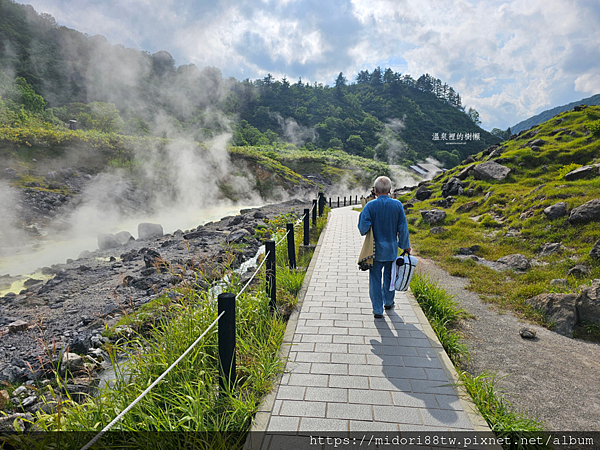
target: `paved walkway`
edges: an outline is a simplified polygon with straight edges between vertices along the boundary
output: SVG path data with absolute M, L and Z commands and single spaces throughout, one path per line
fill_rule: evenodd
M 357 229 L 358 213 L 347 206 L 332 211 L 307 275 L 310 279 L 299 314 L 290 321 L 286 338 L 289 344 L 283 350 L 289 354 L 285 372 L 276 391 L 265 402 L 256 417 L 251 447 L 264 449 L 305 448 L 307 435 L 361 432 L 388 432 L 400 435 L 404 431 L 428 431 L 489 430 L 479 415 L 474 413 L 471 404 L 464 400 L 455 386 L 456 373 L 411 293 L 396 293 L 396 308 L 384 312 L 384 319 L 374 319 L 368 292 L 368 273 L 358 270 L 357 259 L 363 240 Z M 267 431 L 266 436 L 255 431 Z

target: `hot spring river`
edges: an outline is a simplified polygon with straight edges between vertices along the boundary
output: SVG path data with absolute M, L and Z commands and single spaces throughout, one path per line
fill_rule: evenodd
M 148 222 L 161 224 L 166 235 L 178 230 L 187 230 L 213 221 L 217 221 L 226 216 L 237 215 L 243 209 L 258 207 L 262 205 L 227 205 L 189 211 L 183 211 L 179 210 L 154 216 L 138 217 L 124 220 L 115 224 L 111 228 L 81 230 L 68 236 L 34 240 L 27 244 L 15 249 L 8 253 L 0 253 L 0 296 L 12 292 L 19 293 L 24 287 L 25 281 L 30 278 L 47 280 L 53 276 L 40 273 L 40 269 L 54 264 L 65 263 L 67 259 L 77 259 L 81 252 L 85 250 L 93 251 L 98 248 L 97 237 L 98 233 L 117 233 L 121 231 L 127 231 L 137 238 L 137 227 L 140 222 Z M 19 279 L 2 277 L 9 274 Z

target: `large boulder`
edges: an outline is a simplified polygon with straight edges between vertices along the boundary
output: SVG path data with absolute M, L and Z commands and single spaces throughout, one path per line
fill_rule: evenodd
M 593 222 L 600 221 L 600 199 L 593 199 L 580 206 L 573 209 L 569 217 L 569 222 L 572 224 Z
M 548 320 L 554 323 L 553 331 L 572 338 L 574 328 L 578 321 L 577 306 L 577 295 L 573 294 L 560 294 L 552 293 L 550 294 L 541 294 L 535 297 L 526 300 L 526 303 L 543 312 Z
M 121 232 L 115 234 L 114 237 L 123 245 L 135 240 L 135 239 L 129 232 L 125 231 L 121 231 Z
M 424 186 L 420 186 L 415 193 L 415 197 L 416 199 L 421 201 L 426 200 L 430 198 L 432 194 L 432 191 L 428 189 Z
M 578 298 L 577 310 L 580 322 L 584 323 L 600 325 L 600 279 L 594 279 L 591 286 L 583 290 Z
M 497 262 L 504 265 L 504 270 L 524 271 L 530 268 L 531 264 L 528 258 L 521 254 L 511 254 L 498 259 Z
M 599 173 L 599 168 L 595 165 L 587 165 L 574 170 L 568 173 L 563 178 L 568 181 L 572 181 L 576 180 L 596 177 Z
M 445 198 L 449 196 L 455 196 L 460 195 L 464 193 L 464 186 L 460 179 L 456 177 L 452 177 L 448 182 L 443 185 L 442 190 L 442 196 Z
M 488 161 L 481 164 L 474 166 L 472 170 L 474 177 L 479 180 L 495 180 L 499 181 L 503 180 L 507 177 L 511 170 L 510 168 L 501 165 L 493 161 Z
M 150 239 L 163 236 L 163 228 L 160 224 L 146 223 L 140 223 L 138 226 L 138 239 L 143 240 Z
M 421 211 L 423 221 L 429 224 L 436 224 L 442 222 L 446 217 L 446 212 L 442 210 L 434 209 L 433 210 Z
M 122 244 L 119 242 L 113 234 L 102 233 L 97 236 L 98 246 L 99 250 L 106 250 L 121 247 Z
M 559 202 L 555 204 L 548 207 L 543 210 L 543 212 L 548 219 L 553 220 L 565 216 L 567 213 L 567 206 L 565 202 Z

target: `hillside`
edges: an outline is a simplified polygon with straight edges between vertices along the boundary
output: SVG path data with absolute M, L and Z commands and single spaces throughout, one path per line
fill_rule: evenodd
M 529 118 L 510 127 L 512 133 L 516 134 L 548 120 L 559 113 L 571 110 L 576 106 L 583 105 L 600 105 L 600 94 L 593 95 L 594 96 L 550 109 Z
M 565 335 L 592 338 L 600 335 L 600 315 L 588 311 L 584 294 L 594 279 L 600 278 L 600 160 L 600 105 L 562 113 L 501 145 L 491 147 L 472 158 L 401 198 L 410 211 L 408 215 L 414 245 L 420 254 L 434 259 L 452 274 L 470 278 L 469 288 L 499 307 L 511 309 L 530 319 L 546 325 Z M 483 168 L 491 162 L 505 168 L 497 171 L 497 179 L 489 178 Z
M 361 72 L 349 81 L 340 73 L 334 87 L 322 84 L 276 80 L 269 74 L 265 79 L 239 81 L 232 78 L 224 78 L 218 68 L 211 67 L 200 70 L 194 65 L 178 65 L 166 50 L 154 54 L 110 44 L 101 36 L 88 36 L 58 24 L 50 15 L 37 13 L 31 6 L 20 5 L 10 0 L 0 0 L 0 40 L 7 44 L 0 48 L 0 96 L 5 102 L 4 109 L 19 113 L 21 104 L 28 111 L 42 115 L 43 121 L 59 124 L 76 120 L 76 128 L 133 135 L 178 138 L 184 136 L 193 141 L 206 141 L 224 133 L 232 133 L 234 145 L 268 145 L 288 143 L 311 150 L 339 149 L 351 154 L 407 166 L 433 156 L 450 168 L 467 156 L 498 142 L 497 138 L 479 127 L 475 110 L 465 113 L 459 93 L 442 81 L 425 74 L 414 80 L 410 75 L 379 68 Z M 8 121 L 0 103 L 0 118 Z

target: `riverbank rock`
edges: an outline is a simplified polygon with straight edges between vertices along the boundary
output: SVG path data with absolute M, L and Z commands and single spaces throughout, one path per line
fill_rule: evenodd
M 446 212 L 442 210 L 435 209 L 433 210 L 421 211 L 422 220 L 429 224 L 436 224 L 442 222 L 446 217 Z
M 229 234 L 225 240 L 229 243 L 235 243 L 240 242 L 245 238 L 251 237 L 251 233 L 245 229 L 238 229 L 240 230 L 235 230 L 229 233 Z
M 98 243 L 98 248 L 101 250 L 106 250 L 120 247 L 122 244 L 116 238 L 113 234 L 102 233 L 98 235 L 97 239 Z
M 143 240 L 150 239 L 158 237 L 162 237 L 164 234 L 162 225 L 158 224 L 148 223 L 140 223 L 138 226 L 138 239 Z
M 569 222 L 572 224 L 583 224 L 591 222 L 595 222 L 600 221 L 600 199 L 594 199 L 587 202 L 580 206 L 573 209 L 569 217 Z
M 554 220 L 561 217 L 565 216 L 567 213 L 567 206 L 565 202 L 559 202 L 555 204 L 548 207 L 543 210 L 544 215 L 550 220 Z
M 61 373 L 65 373 L 67 371 L 72 371 L 70 372 L 77 371 L 83 369 L 85 361 L 83 357 L 75 353 L 65 352 L 62 357 L 61 364 L 60 369 L 61 367 Z
M 505 267 L 504 271 L 505 270 L 526 271 L 532 266 L 528 258 L 521 254 L 511 254 L 498 259 L 497 262 L 501 264 Z
M 541 310 L 549 321 L 554 322 L 554 326 L 553 331 L 569 337 L 573 337 L 573 331 L 577 323 L 577 312 L 576 307 L 577 299 L 577 295 L 573 294 L 555 294 L 541 294 L 535 297 L 526 300 L 526 303 L 537 309 Z
M 477 165 L 473 167 L 472 172 L 475 178 L 479 180 L 495 180 L 499 181 L 503 180 L 507 177 L 511 170 L 510 168 L 501 165 L 493 161 L 488 161 L 481 164 Z

